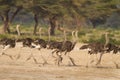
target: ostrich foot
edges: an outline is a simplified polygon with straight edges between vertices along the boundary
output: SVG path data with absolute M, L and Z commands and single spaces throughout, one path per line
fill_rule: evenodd
M 72 63 L 73 66 L 77 66 L 76 65 L 73 58 L 72 58 L 68 56 L 68 58 L 69 58 L 71 63 Z
M 21 55 L 20 54 L 16 56 L 16 60 L 20 59 Z
M 25 60 L 27 61 L 31 59 L 31 57 L 29 57 Z
M 91 60 L 90 63 L 93 63 L 94 61 L 95 60 Z
M 100 63 L 100 61 L 99 61 L 94 65 L 99 65 Z
M 5 54 L 3 51 L 2 55 L 8 56 L 9 58 L 13 60 L 13 57 L 11 55 Z
M 45 64 L 49 64 L 48 63 L 46 60 L 45 62 L 41 64 L 44 66 Z
M 59 67 L 60 66 L 60 62 L 61 64 L 63 59 L 60 54 L 59 56 L 58 54 L 58 56 L 55 60 L 55 65 L 56 63 Z
M 37 64 L 38 64 L 37 60 L 33 57 L 34 62 Z
M 116 70 L 117 69 L 119 68 L 119 65 L 115 62 L 114 62 Z

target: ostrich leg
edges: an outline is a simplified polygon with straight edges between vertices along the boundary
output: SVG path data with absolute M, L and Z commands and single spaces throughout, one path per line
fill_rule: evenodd
M 60 66 L 60 62 L 61 64 L 63 59 L 61 55 L 58 55 L 58 59 L 57 57 L 55 65 L 56 63 L 59 67 Z
M 102 57 L 104 53 L 100 53 L 100 56 L 97 63 L 96 64 L 96 65 L 100 64 Z
M 47 60 L 42 56 L 42 53 L 40 49 L 40 55 L 44 62 L 43 61 L 43 65 L 47 64 Z
M 17 56 L 16 54 L 16 60 L 20 59 L 21 55 L 21 51 L 22 47 L 20 47 L 18 54 Z
M 116 69 L 120 68 L 119 67 L 118 63 L 114 60 L 113 56 L 117 54 L 112 54 L 111 56 L 111 60 L 113 64 L 114 64 Z
M 32 57 L 34 61 L 36 64 L 38 63 L 34 56 L 33 57 L 32 49 L 29 51 L 31 52 L 30 56 L 26 59 L 26 61 L 30 60 Z
M 76 65 L 74 61 L 74 59 L 69 56 L 68 57 L 73 65 L 73 66 L 77 66 Z
M 69 56 L 69 52 L 67 56 L 68 58 L 74 67 L 75 65 L 76 67 L 75 61 L 74 63 L 74 59 Z
M 57 51 L 56 53 L 57 57 L 55 60 L 55 65 L 56 63 L 59 67 L 60 66 L 60 62 L 61 64 L 63 59 L 61 54 L 63 53 L 61 51 L 59 55 Z
M 27 61 L 31 59 L 32 57 L 34 61 L 36 64 L 38 63 L 36 59 L 35 58 L 32 53 L 31 54 L 26 60 Z

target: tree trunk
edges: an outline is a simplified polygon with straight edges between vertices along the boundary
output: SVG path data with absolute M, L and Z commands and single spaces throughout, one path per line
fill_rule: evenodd
M 35 23 L 34 30 L 33 34 L 36 35 L 36 32 L 38 24 L 38 15 L 36 13 L 34 16 Z
M 9 27 L 13 20 L 17 14 L 22 8 L 23 7 L 18 7 L 11 17 L 9 17 L 9 13 L 10 9 L 6 11 L 4 17 L 2 19 L 4 23 L 3 29 L 5 34 L 7 32 L 10 33 L 11 32 Z M 10 20 L 10 18 L 11 18 L 11 19 Z
M 4 28 L 3 26 L 4 30 L 3 28 L 5 34 L 8 30 L 8 34 L 10 31 L 8 28 L 9 24 L 8 26 L 8 21 L 4 21 Z
M 10 10 L 7 10 L 4 17 L 3 22 L 4 20 L 4 33 L 8 32 L 9 33 L 10 33 L 9 24 L 9 15 L 8 15 Z
M 55 31 L 56 23 L 56 18 L 55 20 L 56 17 L 55 16 L 49 19 L 50 21 L 50 35 L 53 35 L 51 36 L 55 35 Z

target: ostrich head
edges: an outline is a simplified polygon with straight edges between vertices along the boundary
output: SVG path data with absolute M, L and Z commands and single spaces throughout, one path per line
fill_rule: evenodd
M 78 39 L 78 31 L 72 31 L 72 38 L 73 42 L 72 40 L 73 44 L 74 45 L 77 43 Z

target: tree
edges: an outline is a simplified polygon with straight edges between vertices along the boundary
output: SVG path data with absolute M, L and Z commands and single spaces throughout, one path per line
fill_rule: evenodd
M 62 6 L 61 1 L 63 0 L 44 0 L 40 3 L 43 4 L 41 6 L 44 10 L 42 11 L 46 13 L 42 14 L 39 15 L 44 16 L 48 18 L 49 18 L 50 28 L 50 33 L 51 35 L 55 35 L 55 32 L 56 22 L 59 17 L 63 17 L 65 10 L 64 6 Z
M 3 30 L 4 28 L 4 33 L 8 32 L 9 34 L 10 32 L 10 31 L 9 27 L 13 20 L 17 14 L 22 8 L 22 6 L 20 5 L 18 6 L 14 4 L 16 4 L 16 0 L 0 0 L 0 17 L 1 17 L 4 24 Z
M 118 0 L 95 0 L 97 1 L 89 0 L 84 0 L 82 3 L 81 8 L 80 6 L 81 11 L 83 14 L 82 15 L 91 21 L 93 25 L 93 27 L 97 27 L 95 26 L 102 23 L 105 23 L 107 18 L 113 13 L 117 11 L 118 10 L 116 6 L 118 3 L 116 1 Z

